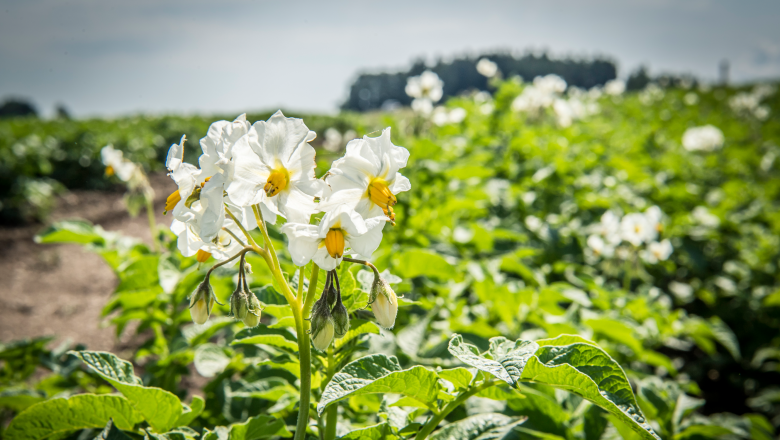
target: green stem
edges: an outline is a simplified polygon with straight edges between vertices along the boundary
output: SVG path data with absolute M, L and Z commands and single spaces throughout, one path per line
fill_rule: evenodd
M 153 201 L 151 197 L 145 194 L 145 207 L 147 214 L 152 241 L 152 248 L 154 252 L 162 251 L 161 247 L 160 247 L 155 215 L 154 210 Z
M 336 435 L 337 419 L 338 415 L 337 410 L 338 405 L 334 404 L 329 407 L 326 412 L 326 427 L 324 440 L 334 440 Z M 329 345 L 327 352 L 327 370 L 328 382 L 330 381 L 335 373 L 336 365 L 334 354 L 333 346 Z
M 379 277 L 379 272 L 377 268 L 371 263 L 367 261 L 363 260 L 354 259 L 347 257 L 343 257 L 343 261 L 364 265 L 368 267 L 373 271 L 375 276 Z
M 300 389 L 299 410 L 297 423 L 294 440 L 304 440 L 309 419 L 309 412 L 311 392 L 311 353 L 309 333 L 308 334 L 309 321 L 305 319 L 308 315 L 310 311 L 316 291 L 319 268 L 316 264 L 313 264 L 308 290 L 305 299 L 303 299 L 302 309 L 298 309 L 296 324 L 298 332 L 298 342 L 300 369 Z M 301 307 L 300 298 L 296 298 L 295 304 L 291 304 L 295 313 L 297 307 Z M 301 278 L 298 283 L 304 283 Z
M 274 248 L 271 243 L 266 224 L 262 215 L 262 212 L 258 204 L 252 206 L 258 225 L 263 235 L 265 243 L 266 248 L 268 248 L 272 260 L 274 264 L 277 268 L 280 268 L 279 262 Z
M 434 431 L 445 417 L 456 408 L 465 402 L 470 397 L 480 392 L 481 391 L 497 384 L 494 380 L 489 380 L 476 387 L 473 387 L 462 393 L 448 404 L 437 414 L 429 421 L 423 427 L 418 433 L 415 438 L 415 440 L 424 440 Z

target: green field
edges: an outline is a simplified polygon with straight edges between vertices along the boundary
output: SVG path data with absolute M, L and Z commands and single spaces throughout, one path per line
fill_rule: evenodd
M 552 106 L 524 112 L 514 103 L 527 85 L 511 79 L 491 82 L 491 92 L 452 98 L 430 118 L 403 109 L 393 112 L 328 116 L 297 115 L 316 133 L 317 177 L 324 175 L 347 141 L 326 146 L 328 128 L 377 136 L 383 127 L 392 127 L 392 141 L 412 153 L 404 172 L 413 188 L 398 195 L 395 226 L 385 225 L 383 241 L 371 262 L 403 280 L 393 287 L 402 298 L 394 330 L 380 331 L 367 307 L 371 279 L 356 265 L 343 264 L 338 271 L 353 331 L 327 352 L 313 351 L 310 435 L 314 438 L 336 417 L 343 438 L 413 438 L 433 420 L 445 423 L 429 438 L 508 438 L 571 439 L 652 438 L 649 428 L 662 439 L 774 438 L 780 424 L 780 95 L 774 86 L 658 88 L 615 95 L 568 91 L 570 111 Z M 237 268 L 227 264 L 210 278 L 218 301 L 208 326 L 193 326 L 186 300 L 209 268 L 181 255 L 169 230 L 161 233 L 162 251 L 118 237 L 90 224 L 71 222 L 47 227 L 38 238 L 43 243 L 77 242 L 102 255 L 121 281 L 106 307 L 107 320 L 121 333 L 133 321 L 146 340 L 131 359 L 137 370 L 108 355 L 81 352 L 81 360 L 38 340 L 0 344 L 0 416 L 12 421 L 5 434 L 12 439 L 97 435 L 113 413 L 116 438 L 158 438 L 256 438 L 290 435 L 296 424 L 301 383 L 295 326 L 277 281 L 261 257 L 248 253 L 250 290 L 265 304 L 262 324 L 253 330 L 228 317 Z M 39 221 L 43 231 L 54 195 L 75 188 L 107 189 L 119 184 L 105 175 L 99 149 L 110 143 L 149 172 L 161 171 L 169 145 L 188 135 L 187 161 L 197 164 L 197 142 L 217 117 L 137 117 L 108 120 L 60 120 L 16 119 L 0 121 L 0 216 L 5 224 Z M 278 224 L 268 229 L 283 271 L 296 287 L 298 277 Z M 689 139 L 682 142 L 687 129 L 709 125 L 722 131 L 722 141 Z M 366 388 L 336 395 L 327 383 L 350 378 L 371 381 Z M 501 359 L 521 369 L 509 382 L 484 367 Z M 194 401 L 180 382 L 190 374 L 209 378 Z M 517 340 L 539 343 L 521 362 Z M 34 421 L 52 413 L 49 432 Z M 270 114 L 247 115 L 250 122 L 267 119 Z

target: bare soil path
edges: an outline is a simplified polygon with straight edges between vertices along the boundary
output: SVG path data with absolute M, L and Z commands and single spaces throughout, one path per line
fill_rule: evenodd
M 122 352 L 133 346 L 132 330 L 128 329 L 119 339 L 101 316 L 101 311 L 119 280 L 100 256 L 89 252 L 78 245 L 41 245 L 33 241 L 33 236 L 47 225 L 41 223 L 11 228 L 0 228 L 0 342 L 43 336 L 55 336 L 55 345 L 66 340 L 85 344 L 89 349 Z M 79 218 L 88 220 L 108 230 L 139 238 L 150 244 L 151 239 L 146 216 L 143 212 L 136 218 L 130 218 L 124 206 L 123 192 L 73 191 L 59 198 L 57 206 L 49 221 Z M 172 218 L 162 215 L 165 197 L 177 188 L 165 174 L 157 174 L 149 177 L 156 192 L 155 209 L 158 224 L 169 225 Z

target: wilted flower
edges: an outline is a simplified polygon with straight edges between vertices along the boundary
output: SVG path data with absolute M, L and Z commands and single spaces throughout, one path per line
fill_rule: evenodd
M 266 121 L 259 121 L 252 125 L 247 134 L 240 139 L 233 148 L 234 164 L 233 180 L 227 187 L 227 192 L 233 202 L 240 206 L 250 206 L 260 203 L 275 214 L 284 216 L 288 221 L 308 223 L 311 215 L 316 210 L 314 198 L 321 195 L 324 185 L 315 175 L 315 149 L 309 144 L 317 135 L 308 129 L 301 119 L 285 117 L 281 111 L 278 111 Z
M 216 299 L 210 284 L 210 277 L 208 274 L 202 283 L 201 282 L 191 296 L 189 307 L 192 319 L 197 324 L 202 325 L 207 321 Z
M 484 76 L 490 78 L 494 77 L 498 71 L 498 67 L 496 63 L 491 61 L 486 58 L 482 58 L 476 63 L 476 68 L 479 73 Z
M 686 130 L 682 138 L 682 143 L 684 148 L 689 151 L 713 151 L 722 147 L 724 141 L 724 137 L 722 131 L 716 127 L 711 125 L 705 125 L 705 126 L 690 128 Z
M 382 227 L 388 219 L 383 216 L 365 219 L 347 205 L 340 205 L 326 213 L 319 225 L 313 225 L 298 223 L 287 223 L 281 229 L 289 238 L 289 250 L 294 263 L 298 266 L 303 266 L 312 260 L 321 268 L 325 270 L 334 270 L 338 265 L 349 248 L 355 254 L 368 257 L 376 250 L 382 240 Z
M 426 99 L 433 103 L 438 102 L 443 97 L 443 82 L 436 73 L 426 69 L 421 75 L 408 78 L 405 90 L 408 96 L 419 99 Z
M 604 92 L 609 95 L 616 96 L 620 95 L 624 93 L 626 88 L 626 85 L 624 81 L 619 79 L 612 79 L 614 80 L 607 81 L 604 86 Z
M 320 203 L 320 210 L 325 211 L 342 204 L 346 204 L 352 207 L 364 218 L 371 218 L 385 214 L 393 222 L 395 215 L 392 208 L 397 202 L 395 194 L 411 189 L 410 181 L 398 171 L 406 166 L 409 155 L 408 149 L 391 144 L 389 127 L 377 138 L 365 137 L 353 140 L 347 144 L 345 156 L 335 161 L 331 169 L 326 176 L 325 181 L 333 192 Z

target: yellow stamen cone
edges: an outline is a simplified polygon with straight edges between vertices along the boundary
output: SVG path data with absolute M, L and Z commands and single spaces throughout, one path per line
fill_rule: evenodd
M 325 245 L 327 250 L 329 254 L 332 258 L 337 259 L 342 257 L 344 253 L 345 244 L 344 235 L 340 229 L 330 229 L 327 234 L 325 240 Z
M 272 197 L 276 195 L 281 191 L 287 187 L 288 181 L 288 175 L 286 171 L 282 168 L 273 171 L 268 177 L 267 182 L 264 186 L 264 190 L 268 197 Z
M 196 254 L 196 259 L 199 263 L 203 263 L 207 261 L 211 256 L 211 253 L 202 250 L 198 250 Z
M 167 212 L 175 208 L 177 204 L 181 201 L 181 196 L 178 190 L 176 190 L 167 198 L 165 208 L 164 214 L 167 214 Z

